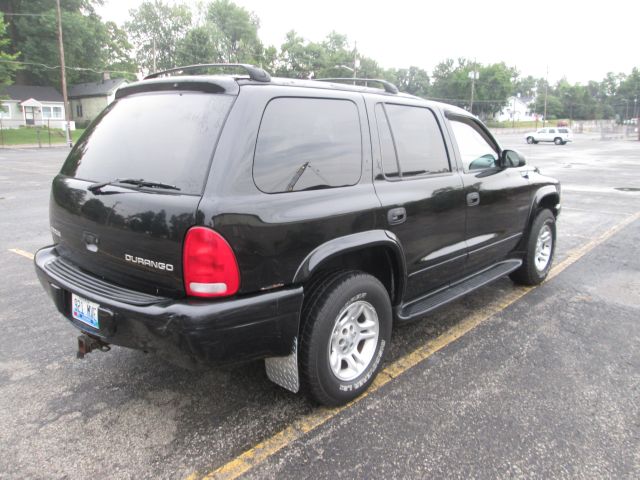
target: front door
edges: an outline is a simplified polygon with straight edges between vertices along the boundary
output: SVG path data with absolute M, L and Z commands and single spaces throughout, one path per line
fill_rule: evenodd
M 469 117 L 450 115 L 449 121 L 463 169 L 462 178 L 466 203 L 466 239 L 468 250 L 466 269 L 468 275 L 508 257 L 520 240 L 528 218 L 531 201 L 531 191 L 526 168 L 504 168 L 499 164 L 500 148 L 490 134 L 479 122 Z
M 443 137 L 442 126 L 443 118 L 436 112 L 423 106 L 418 106 L 371 102 L 366 105 L 376 122 L 371 121 L 373 138 L 375 160 L 374 167 L 375 189 L 382 206 L 378 221 L 382 228 L 395 234 L 404 248 L 408 277 L 404 300 L 407 302 L 445 285 L 463 272 L 466 256 L 466 249 L 464 233 L 465 211 L 463 184 L 452 155 Z
M 35 125 L 35 107 L 26 106 L 24 107 L 25 111 L 25 124 L 29 126 Z

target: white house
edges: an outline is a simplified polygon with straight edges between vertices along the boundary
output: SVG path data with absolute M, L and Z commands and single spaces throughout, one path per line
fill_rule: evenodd
M 115 98 L 116 90 L 122 86 L 127 84 L 127 80 L 120 78 L 112 79 L 105 73 L 101 81 L 78 84 L 70 86 L 68 93 L 71 106 L 71 113 L 77 125 L 87 124 L 99 115 Z
M 65 129 L 65 114 L 63 98 L 61 94 L 52 87 L 17 85 L 10 85 L 0 90 L 0 97 L 8 97 L 1 100 L 0 120 L 3 128 L 17 128 L 23 126 L 48 126 L 52 128 Z
M 530 111 L 529 105 L 535 100 L 533 97 L 523 97 L 513 96 L 508 98 L 508 103 L 495 117 L 495 119 L 502 122 L 507 121 L 535 121 L 536 117 L 534 112 Z

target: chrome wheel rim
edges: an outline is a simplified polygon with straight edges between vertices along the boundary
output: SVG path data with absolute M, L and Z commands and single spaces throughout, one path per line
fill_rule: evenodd
M 535 264 L 538 271 L 544 271 L 550 262 L 553 243 L 553 237 L 551 229 L 548 225 L 544 225 L 540 231 L 537 239 L 535 253 Z
M 329 342 L 329 361 L 332 372 L 340 381 L 350 381 L 361 375 L 369 366 L 375 354 L 379 335 L 379 320 L 375 309 L 370 303 L 360 300 L 346 306 L 337 316 Z

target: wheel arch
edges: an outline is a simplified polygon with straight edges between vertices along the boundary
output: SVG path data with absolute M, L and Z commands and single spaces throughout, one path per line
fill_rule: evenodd
M 378 278 L 388 291 L 393 306 L 398 304 L 403 297 L 406 280 L 406 266 L 404 252 L 398 239 L 392 232 L 384 230 L 370 230 L 333 239 L 319 246 L 309 253 L 299 266 L 293 278 L 293 284 L 303 284 L 321 271 L 349 268 L 362 270 Z
M 542 209 L 549 209 L 553 214 L 556 219 L 560 212 L 560 194 L 555 185 L 545 185 L 537 190 L 534 194 L 530 208 L 529 215 L 527 221 L 525 234 L 523 235 L 521 240 L 515 250 L 520 250 L 525 246 L 534 221 L 538 212 Z

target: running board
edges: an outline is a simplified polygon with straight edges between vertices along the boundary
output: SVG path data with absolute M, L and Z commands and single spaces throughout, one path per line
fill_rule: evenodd
M 518 259 L 511 259 L 497 264 L 481 272 L 463 280 L 446 288 L 421 298 L 403 306 L 396 313 L 397 319 L 402 322 L 416 319 L 437 308 L 461 297 L 472 291 L 477 289 L 512 272 L 522 265 L 522 260 Z

